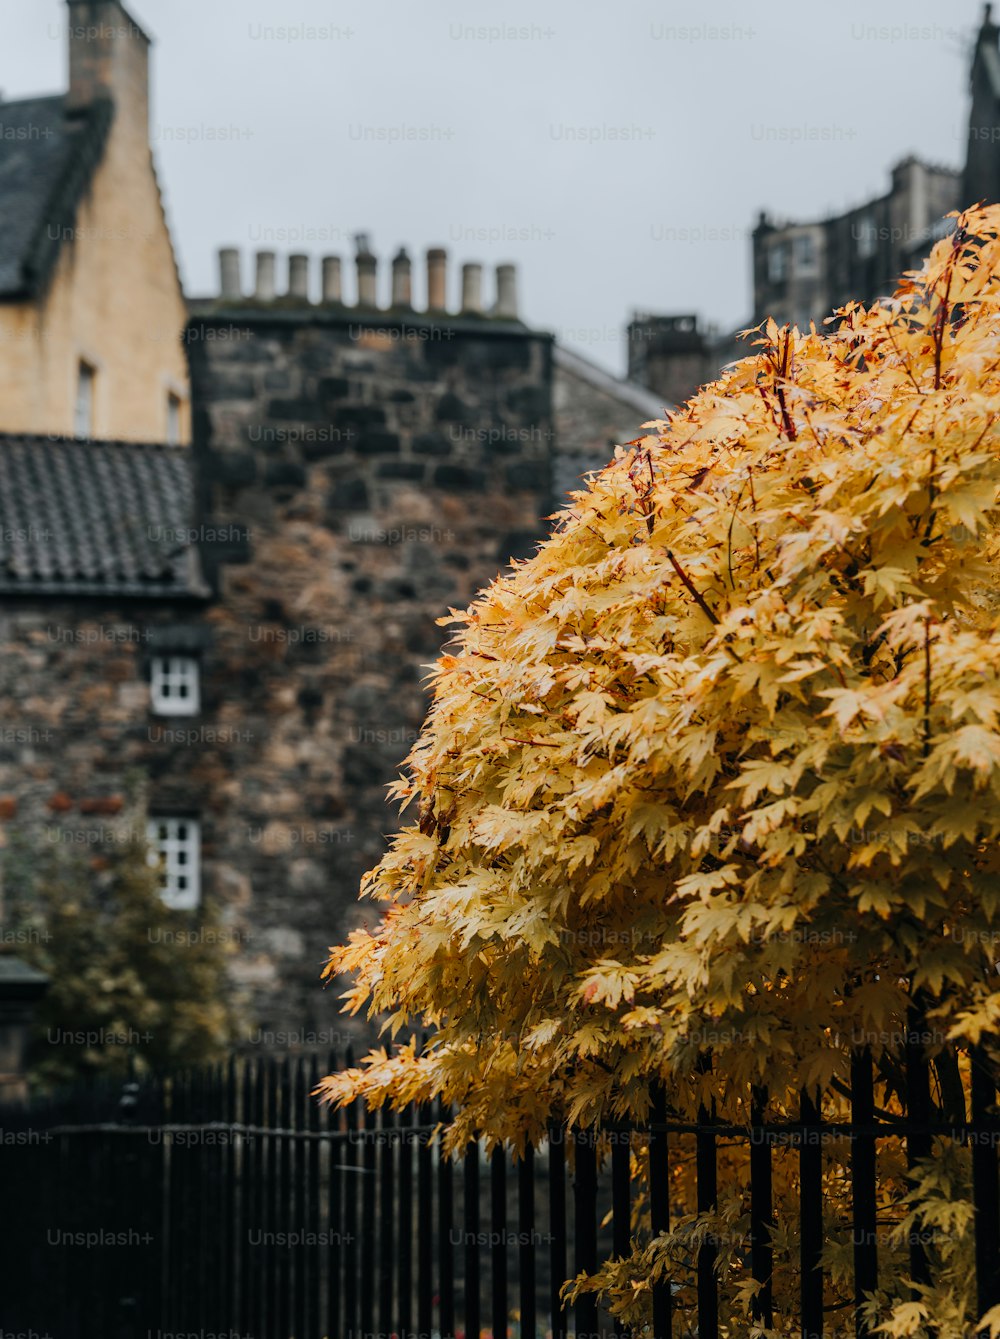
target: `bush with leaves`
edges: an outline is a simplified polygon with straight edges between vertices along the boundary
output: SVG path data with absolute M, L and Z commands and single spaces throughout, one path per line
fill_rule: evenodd
M 50 987 L 38 1007 L 29 1060 L 29 1076 L 36 1086 L 50 1087 L 98 1074 L 125 1073 L 131 1051 L 139 1071 L 161 1071 L 218 1060 L 225 1054 L 235 1030 L 226 977 L 227 937 L 209 906 L 188 913 L 167 908 L 160 895 L 156 871 L 148 864 L 146 843 L 136 831 L 93 860 L 63 843 L 18 837 L 11 844 L 3 864 L 10 946 L 19 958 L 50 975 Z
M 418 1019 L 435 1029 L 429 1046 L 373 1052 L 358 1069 L 324 1082 L 329 1099 L 401 1103 L 441 1096 L 458 1107 L 448 1140 L 541 1141 L 550 1117 L 589 1126 L 611 1118 L 647 1119 L 651 1081 L 664 1081 L 674 1110 L 689 1117 L 713 1100 L 720 1119 L 748 1123 L 751 1085 L 767 1083 L 770 1116 L 794 1118 L 803 1086 L 822 1095 L 827 1117 L 844 1116 L 852 1052 L 863 1038 L 878 1067 L 877 1102 L 898 1112 L 898 1041 L 917 1000 L 935 1037 L 937 1104 L 968 1083 L 967 1048 L 992 1045 L 1000 1015 L 1000 628 L 998 622 L 1000 450 L 1000 209 L 969 211 L 890 301 L 846 307 L 829 333 L 764 326 L 757 348 L 666 421 L 650 425 L 559 514 L 552 537 L 451 619 L 462 629 L 433 672 L 433 708 L 394 793 L 418 810 L 363 887 L 385 909 L 381 924 L 331 952 L 328 974 L 353 974 L 347 1008 L 384 1014 L 391 1035 Z M 936 1149 L 916 1198 L 897 1140 L 880 1151 L 880 1221 L 903 1233 L 908 1212 L 935 1229 L 934 1286 L 910 1291 L 903 1240 L 882 1253 L 888 1292 L 872 1298 L 870 1311 L 900 1336 L 969 1322 L 968 1150 Z M 649 1280 L 665 1270 L 686 1293 L 690 1252 L 674 1233 L 649 1243 L 638 1217 L 633 1257 L 606 1267 L 598 1281 L 614 1311 L 639 1325 L 649 1315 Z M 829 1305 L 841 1303 L 850 1214 L 845 1148 L 827 1150 Z M 720 1254 L 724 1327 L 744 1334 L 753 1289 L 743 1249 Z M 779 1333 L 792 1332 L 798 1297 L 780 1242 L 775 1277 Z M 744 1182 L 732 1154 L 718 1214 L 746 1227 Z M 680 1233 L 702 1231 L 684 1158 L 678 1161 Z M 795 1187 L 777 1168 L 777 1214 Z

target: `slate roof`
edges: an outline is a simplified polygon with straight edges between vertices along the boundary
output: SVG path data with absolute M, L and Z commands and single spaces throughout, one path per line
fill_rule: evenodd
M 636 427 L 643 421 L 658 420 L 664 417 L 665 402 L 661 397 L 638 383 L 616 377 L 586 357 L 557 343 L 552 351 L 554 364 L 579 377 L 597 389 L 612 396 L 640 416 L 637 420 Z
M 194 532 L 194 475 L 190 448 L 115 442 L 95 442 L 0 434 L 0 594 L 205 598 L 211 593 L 203 575 Z
M 0 299 L 34 296 L 44 288 L 64 239 L 72 234 L 78 205 L 101 158 L 114 111 L 110 100 L 99 100 L 85 111 L 66 116 L 64 96 L 51 96 L 0 103 Z

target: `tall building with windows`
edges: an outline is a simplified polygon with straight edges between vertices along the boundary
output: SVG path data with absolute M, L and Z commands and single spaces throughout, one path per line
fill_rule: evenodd
M 852 300 L 869 304 L 892 291 L 903 272 L 919 267 L 933 245 L 952 226 L 947 214 L 981 201 L 1000 202 L 1000 31 L 987 4 L 975 43 L 970 76 L 971 103 L 964 169 L 930 164 L 912 154 L 893 166 L 887 191 L 836 215 L 809 221 L 778 220 L 761 211 L 752 238 L 752 313 L 736 330 L 758 326 L 768 318 L 805 329 L 814 321 L 819 330 L 834 311 Z M 635 313 L 628 327 L 628 377 L 677 402 L 689 398 L 701 384 L 715 378 L 724 364 L 746 353 L 734 330 L 723 334 L 706 329 L 695 315 Z
M 899 277 L 913 262 L 914 254 L 925 254 L 948 225 L 944 216 L 961 205 L 961 173 L 955 169 L 927 164 L 911 156 L 893 167 L 889 189 L 882 195 L 835 216 L 812 223 L 777 223 L 762 212 L 753 236 L 753 317 L 749 324 L 756 325 L 771 316 L 779 324 L 794 324 L 805 330 L 814 321 L 818 328 L 835 309 L 854 299 L 868 303 L 892 292 Z
M 187 313 L 150 147 L 148 96 L 148 38 L 118 0 L 67 0 L 69 76 L 65 94 L 0 102 L 0 431 L 87 438 L 184 443 L 190 437 L 188 375 L 181 339 Z

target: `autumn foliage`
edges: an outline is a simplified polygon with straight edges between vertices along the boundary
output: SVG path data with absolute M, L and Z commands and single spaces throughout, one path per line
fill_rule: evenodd
M 450 1137 L 539 1142 L 551 1117 L 590 1125 L 612 1117 L 646 1117 L 651 1079 L 663 1079 L 675 1110 L 693 1115 L 710 1096 L 725 1119 L 748 1122 L 750 1085 L 767 1083 L 773 1112 L 794 1112 L 803 1084 L 833 1095 L 849 1081 L 851 1051 L 864 1044 L 889 1064 L 917 997 L 937 1051 L 990 1043 L 1000 1017 L 1000 640 L 997 569 L 1000 552 L 1000 208 L 970 212 L 890 301 L 846 308 L 827 333 L 765 326 L 753 354 L 629 445 L 559 514 L 550 539 L 453 618 L 461 630 L 433 671 L 434 705 L 395 793 L 417 811 L 363 887 L 383 908 L 382 925 L 332 952 L 327 973 L 353 976 L 348 1007 L 385 1015 L 390 1034 L 418 1022 L 435 1030 L 423 1055 L 411 1045 L 372 1054 L 358 1070 L 325 1081 L 329 1098 L 402 1102 L 442 1095 L 460 1111 Z M 969 1271 L 956 1254 L 926 1306 L 957 1317 Z M 921 1333 L 919 1312 L 892 1312 L 893 1333 Z M 956 1204 L 963 1170 L 957 1166 L 932 1194 Z M 719 1210 L 738 1222 L 740 1186 Z M 883 1172 L 905 1194 L 902 1166 Z

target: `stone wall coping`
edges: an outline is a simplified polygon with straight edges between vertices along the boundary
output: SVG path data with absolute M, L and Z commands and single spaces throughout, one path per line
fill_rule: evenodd
M 295 325 L 350 326 L 362 324 L 373 329 L 391 330 L 400 328 L 453 330 L 458 334 L 508 338 L 533 338 L 549 343 L 555 343 L 554 333 L 528 327 L 522 322 L 489 317 L 467 317 L 436 313 L 351 308 L 293 303 L 282 306 L 279 300 L 265 306 L 252 301 L 219 303 L 216 299 L 189 300 L 188 329 L 202 325 L 245 323 L 256 325 Z

